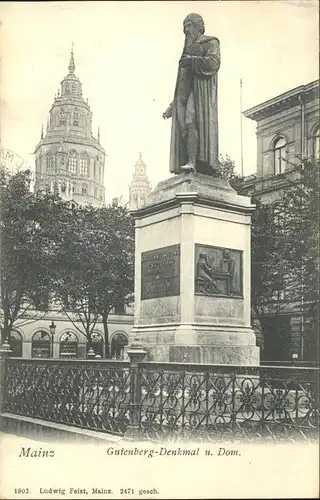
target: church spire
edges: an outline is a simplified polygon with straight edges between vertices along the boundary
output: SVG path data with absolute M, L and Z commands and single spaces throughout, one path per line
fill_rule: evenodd
M 71 52 L 70 56 L 70 60 L 68 68 L 69 69 L 69 73 L 74 73 L 75 71 L 74 53 L 73 50 L 73 42 L 72 44 Z
M 100 127 L 98 126 L 97 136 L 97 140 L 100 145 Z
M 43 139 L 44 135 L 43 125 L 42 124 L 41 133 L 41 139 Z
M 141 172 L 141 171 L 145 170 L 146 166 L 146 165 L 142 159 L 142 154 L 140 151 L 139 155 L 139 159 L 136 164 L 135 166 L 136 168 L 136 172 L 137 170 Z
M 129 206 L 130 210 L 135 210 L 141 207 L 146 204 L 147 197 L 151 191 L 151 186 L 146 173 L 146 165 L 142 158 L 142 152 L 139 153 L 139 158 L 135 165 L 135 171 L 134 169 L 133 179 L 129 187 Z

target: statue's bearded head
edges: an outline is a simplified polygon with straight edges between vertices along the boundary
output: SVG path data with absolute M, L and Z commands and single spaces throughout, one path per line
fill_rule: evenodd
M 205 28 L 204 24 L 203 19 L 200 15 L 195 13 L 191 13 L 184 19 L 183 26 L 183 30 L 186 36 L 186 40 L 187 44 L 196 41 L 199 36 L 203 34 L 205 32 Z

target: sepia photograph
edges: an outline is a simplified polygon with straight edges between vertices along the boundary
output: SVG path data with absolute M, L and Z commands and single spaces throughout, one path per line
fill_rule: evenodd
M 0 335 L 0 498 L 5 500 L 28 499 L 166 499 L 319 498 L 319 378 L 319 179 L 320 145 L 319 70 L 319 2 L 315 0 L 114 1 L 63 1 L 0 3 Z

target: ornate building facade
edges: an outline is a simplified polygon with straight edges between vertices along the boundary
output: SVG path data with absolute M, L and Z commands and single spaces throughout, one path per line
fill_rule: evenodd
M 255 121 L 257 125 L 257 172 L 248 178 L 246 184 L 246 194 L 258 196 L 261 201 L 267 203 L 273 203 L 280 199 L 282 191 L 288 185 L 288 181 L 296 179 L 296 168 L 299 163 L 299 157 L 319 156 L 319 81 L 315 81 L 305 85 L 300 86 L 273 98 L 244 112 L 244 116 Z
M 143 161 L 140 153 L 139 159 L 135 165 L 135 171 L 134 169 L 133 179 L 129 186 L 129 210 L 135 210 L 141 207 L 145 204 L 147 197 L 151 191 L 151 185 L 148 179 L 146 171 L 146 165 Z
M 35 189 L 55 191 L 64 199 L 79 205 L 88 204 L 99 206 L 105 202 L 104 176 L 105 162 L 105 152 L 100 143 L 99 128 L 96 139 L 92 133 L 92 112 L 88 103 L 83 97 L 81 80 L 75 75 L 75 68 L 74 55 L 72 49 L 67 74 L 62 81 L 58 92 L 51 107 L 45 133 L 42 128 L 40 141 L 35 150 Z
M 262 202 L 274 205 L 275 211 L 285 189 L 300 180 L 299 170 L 300 158 L 313 157 L 319 157 L 320 145 L 319 100 L 319 81 L 314 81 L 306 85 L 299 86 L 258 105 L 244 112 L 244 116 L 255 121 L 257 125 L 256 133 L 257 137 L 257 172 L 245 178 L 245 186 L 241 194 L 253 196 Z M 302 304 L 293 304 L 286 300 L 286 291 L 284 287 L 282 295 L 283 306 L 280 313 L 272 314 L 266 319 L 267 325 L 261 347 L 261 360 L 288 361 L 295 359 L 303 361 L 310 359 L 310 349 L 314 350 L 315 346 L 307 348 L 307 342 L 308 328 L 304 320 Z

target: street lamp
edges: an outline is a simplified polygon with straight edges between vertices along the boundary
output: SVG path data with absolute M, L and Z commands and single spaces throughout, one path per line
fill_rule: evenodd
M 53 341 L 55 333 L 56 327 L 56 326 L 53 320 L 52 319 L 50 326 L 49 324 L 49 329 L 52 339 L 52 358 L 53 356 Z
M 50 333 L 52 336 L 52 338 L 55 334 L 56 326 L 54 322 L 53 320 L 49 326 L 49 329 Z

